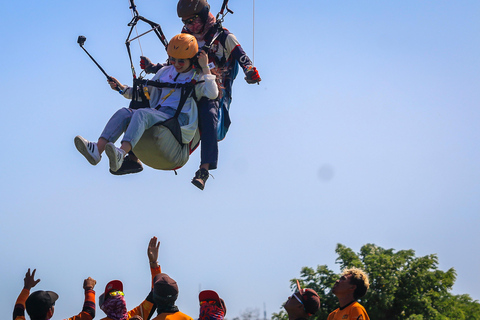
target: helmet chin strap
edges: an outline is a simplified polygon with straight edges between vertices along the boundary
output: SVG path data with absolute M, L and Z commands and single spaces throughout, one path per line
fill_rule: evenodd
M 187 72 L 193 69 L 194 68 L 195 56 L 194 58 L 190 58 L 189 60 L 190 62 L 190 66 L 183 72 Z

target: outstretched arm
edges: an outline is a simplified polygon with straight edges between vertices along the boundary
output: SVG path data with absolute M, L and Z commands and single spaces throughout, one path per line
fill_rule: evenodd
M 149 261 L 152 278 L 152 289 L 153 287 L 153 279 L 157 274 L 161 273 L 161 269 L 157 261 L 158 257 L 160 243 L 156 237 L 152 237 L 149 242 L 147 249 L 147 254 Z M 153 291 L 151 290 L 145 300 L 137 307 L 129 311 L 128 314 L 131 320 L 136 315 L 138 315 L 145 319 L 146 317 L 149 318 L 149 316 L 156 308 L 153 299 Z
M 92 320 L 95 316 L 96 311 L 95 298 L 95 293 L 94 288 L 96 284 L 96 280 L 90 277 L 84 280 L 83 287 L 85 291 L 85 298 L 83 307 L 81 313 L 73 317 L 67 319 L 69 320 Z
M 254 67 L 252 62 L 243 49 L 238 41 L 234 35 L 230 33 L 227 37 L 225 41 L 226 48 L 230 51 L 230 55 L 236 60 L 237 60 L 239 64 L 243 70 L 245 74 L 245 79 L 247 83 L 251 84 L 260 83 L 261 79 L 257 69 Z
M 128 86 L 121 84 L 116 78 L 112 77 L 110 77 L 107 81 L 111 88 L 114 90 L 123 92 Z M 118 90 L 119 89 L 121 90 Z
M 40 281 L 40 279 L 35 280 L 35 275 L 36 269 L 34 269 L 32 273 L 29 268 L 24 279 L 24 285 L 23 289 L 18 297 L 14 307 L 13 316 L 13 320 L 25 320 L 25 303 L 29 295 L 31 288 L 35 287 Z

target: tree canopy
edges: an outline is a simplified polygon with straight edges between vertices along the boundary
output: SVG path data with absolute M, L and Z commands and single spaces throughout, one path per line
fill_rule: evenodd
M 401 250 L 385 249 L 373 244 L 367 244 L 361 247 L 360 252 L 356 253 L 351 249 L 339 243 L 335 250 L 338 255 L 336 263 L 340 265 L 340 269 L 355 267 L 363 269 L 369 276 L 370 282 L 370 287 L 366 295 L 359 301 L 366 309 L 371 319 L 396 319 L 400 320 L 439 319 L 480 319 L 480 304 L 472 299 L 468 294 L 460 295 L 454 295 L 450 293 L 456 278 L 456 271 L 452 268 L 445 271 L 438 270 L 438 258 L 436 254 L 432 254 L 416 258 L 414 250 Z M 320 265 L 315 268 L 303 267 L 300 273 L 299 281 L 303 287 L 314 289 L 319 295 L 321 299 L 321 308 L 318 313 L 311 317 L 312 320 L 325 320 L 330 312 L 338 308 L 338 302 L 331 289 L 339 276 L 325 265 Z M 283 309 L 277 314 L 272 315 L 274 320 L 282 320 L 288 317 Z M 295 288 L 297 279 L 291 279 L 291 287 Z

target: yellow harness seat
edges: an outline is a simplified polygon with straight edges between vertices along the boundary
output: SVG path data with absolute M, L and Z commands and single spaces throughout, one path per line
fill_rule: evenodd
M 190 143 L 186 144 L 180 144 L 168 128 L 161 125 L 157 125 L 146 130 L 134 148 L 133 151 L 138 158 L 146 165 L 155 169 L 162 170 L 172 170 L 177 169 L 185 165 L 189 159 L 189 155 L 195 150 L 199 143 L 200 139 L 200 135 L 198 129 L 196 131 L 194 137 Z

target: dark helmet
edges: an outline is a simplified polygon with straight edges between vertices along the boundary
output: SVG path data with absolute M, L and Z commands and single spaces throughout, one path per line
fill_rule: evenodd
M 182 18 L 189 17 L 195 15 L 199 15 L 200 18 L 205 22 L 208 16 L 210 6 L 207 2 L 207 0 L 179 0 L 177 7 L 177 11 L 178 17 Z

